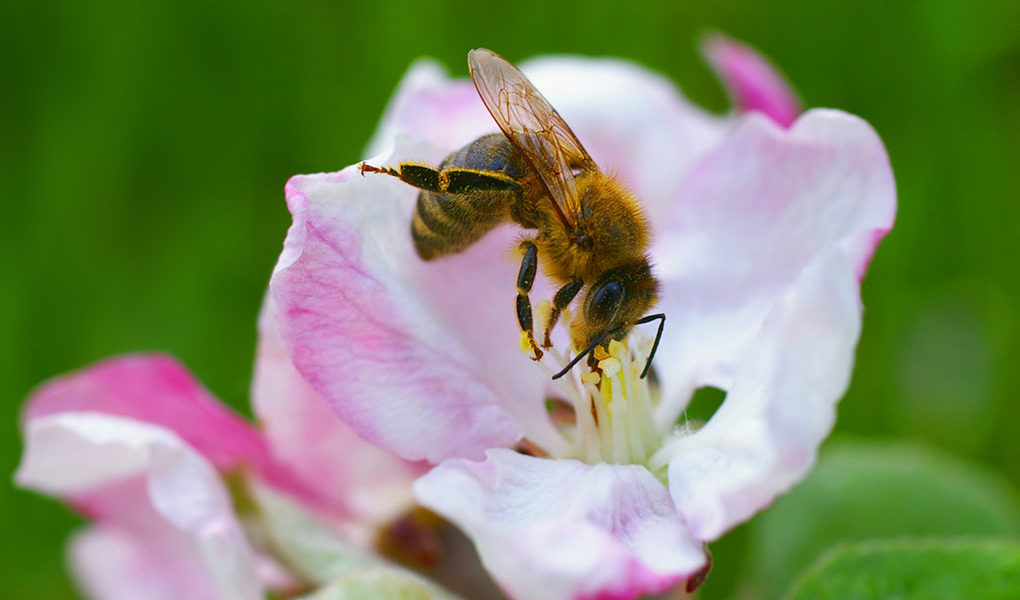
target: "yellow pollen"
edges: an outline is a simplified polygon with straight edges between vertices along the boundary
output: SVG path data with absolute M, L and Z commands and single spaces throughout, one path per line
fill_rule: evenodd
M 608 351 L 609 356 L 619 359 L 626 354 L 626 347 L 623 343 L 615 339 L 610 341 Z
M 622 363 L 618 358 L 608 357 L 599 361 L 598 365 L 608 379 L 609 378 L 614 377 L 622 368 Z
M 531 344 L 531 339 L 529 336 L 528 332 L 522 331 L 520 335 L 519 342 L 520 349 L 528 356 L 533 359 L 537 358 L 536 357 L 534 350 Z
M 610 356 L 603 347 L 604 346 L 599 345 L 593 350 L 593 355 L 597 361 L 601 361 L 606 359 L 610 357 Z
M 601 378 L 600 374 L 596 372 L 589 372 L 581 375 L 581 380 L 583 384 L 591 384 L 596 385 L 600 382 Z
M 542 325 L 544 327 L 548 322 L 551 315 L 552 308 L 551 301 L 544 299 L 537 303 L 535 310 L 535 322 Z

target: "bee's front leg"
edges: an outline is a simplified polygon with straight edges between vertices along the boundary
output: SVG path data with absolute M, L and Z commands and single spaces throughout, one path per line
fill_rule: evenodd
M 576 296 L 583 286 L 583 279 L 575 279 L 559 289 L 554 296 L 551 309 L 546 327 L 542 346 L 547 349 L 552 347 L 550 336 L 553 328 L 557 323 L 563 309 L 565 309 Z
M 532 360 L 540 360 L 544 354 L 534 337 L 533 318 L 530 300 L 528 295 L 533 285 L 537 269 L 537 247 L 531 240 L 522 242 L 521 247 L 524 251 L 522 261 L 517 280 L 517 288 L 516 311 L 521 333 L 521 347 L 530 353 Z

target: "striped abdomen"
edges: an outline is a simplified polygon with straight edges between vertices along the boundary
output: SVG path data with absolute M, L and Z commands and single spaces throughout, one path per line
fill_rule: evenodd
M 510 205 L 521 193 L 521 189 L 478 189 L 485 186 L 488 173 L 517 181 L 527 169 L 522 162 L 522 157 L 502 134 L 490 134 L 476 140 L 447 157 L 439 166 L 440 171 L 451 169 L 478 171 L 479 186 L 472 186 L 469 182 L 454 193 L 444 193 L 423 191 L 419 194 L 411 228 L 412 237 L 420 257 L 428 260 L 444 255 L 459 252 L 479 239 L 498 224 L 510 218 Z

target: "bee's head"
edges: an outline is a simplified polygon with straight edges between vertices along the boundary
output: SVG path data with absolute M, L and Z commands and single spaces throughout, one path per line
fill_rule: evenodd
M 608 271 L 590 287 L 586 296 L 581 314 L 572 324 L 572 342 L 576 350 L 585 348 L 601 336 L 608 335 L 613 338 L 622 339 L 636 320 L 640 318 L 653 306 L 657 299 L 658 283 L 652 273 L 647 259 L 643 257 L 637 261 L 619 266 Z

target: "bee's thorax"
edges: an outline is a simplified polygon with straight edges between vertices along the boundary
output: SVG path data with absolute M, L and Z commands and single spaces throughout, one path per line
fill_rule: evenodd
M 649 241 L 648 224 L 634 197 L 612 177 L 596 172 L 580 174 L 575 180 L 580 206 L 577 225 L 572 231 L 564 228 L 554 219 L 546 219 L 539 231 L 538 241 L 546 272 L 554 280 L 566 282 L 579 277 L 590 285 L 609 270 L 638 260 L 646 254 Z

